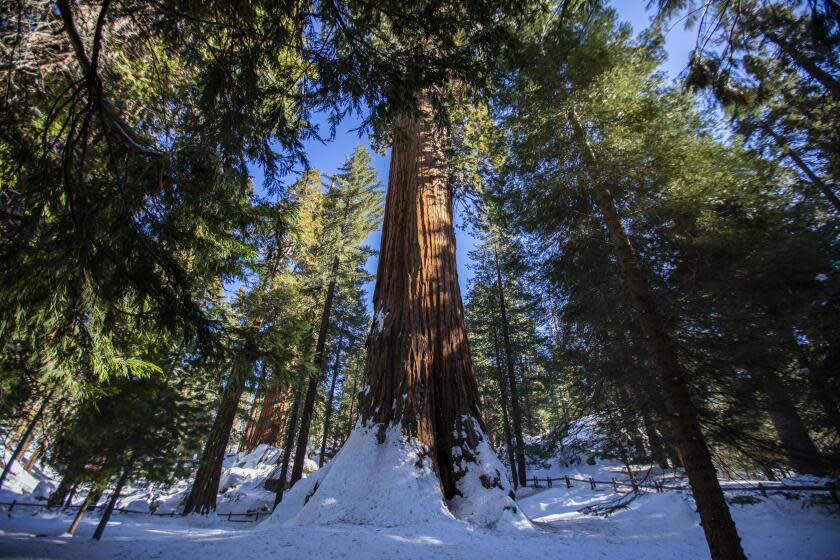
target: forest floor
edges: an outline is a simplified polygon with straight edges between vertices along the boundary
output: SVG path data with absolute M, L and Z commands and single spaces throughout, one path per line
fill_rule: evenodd
M 551 488 L 521 490 L 518 505 L 531 518 L 537 530 L 496 532 L 476 529 L 461 523 L 411 527 L 381 527 L 366 525 L 336 525 L 291 528 L 265 519 L 258 523 L 229 523 L 222 519 L 153 517 L 146 515 L 114 515 L 101 542 L 91 540 L 98 514 L 87 516 L 74 537 L 64 534 L 72 518 L 70 513 L 36 512 L 20 506 L 8 514 L 0 506 L 0 557 L 42 559 L 180 559 L 229 558 L 238 560 L 280 558 L 285 560 L 321 558 L 406 559 L 450 558 L 455 559 L 569 558 L 578 560 L 595 558 L 660 560 L 669 559 L 706 559 L 710 557 L 690 494 L 681 492 L 645 493 L 606 516 L 585 513 L 586 508 L 621 504 L 626 499 L 605 484 L 593 491 L 587 483 L 575 482 L 571 489 L 558 482 Z M 836 505 L 816 503 L 801 495 L 770 493 L 766 498 L 754 492 L 745 500 L 732 493 L 732 512 L 750 559 L 774 559 L 821 560 L 840 559 L 840 516 Z M 528 475 L 568 476 L 606 480 L 621 478 L 621 466 L 607 460 L 591 466 L 584 463 L 568 466 L 551 461 L 541 470 L 536 466 Z M 20 503 L 35 501 L 22 493 L 16 496 Z M 7 502 L 14 492 L 3 491 L 0 500 Z

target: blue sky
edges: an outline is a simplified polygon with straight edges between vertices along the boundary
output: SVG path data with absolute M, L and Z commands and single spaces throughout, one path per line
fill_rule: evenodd
M 358 144 L 370 148 L 369 138 L 365 135 L 360 136 L 354 129 L 359 126 L 360 120 L 356 115 L 345 119 L 337 128 L 335 138 L 327 143 L 310 141 L 305 146 L 310 165 L 326 174 L 335 173 L 345 158 L 351 154 Z M 667 34 L 665 47 L 668 57 L 661 67 L 672 79 L 679 75 L 685 68 L 689 58 L 689 54 L 695 43 L 695 34 L 686 30 L 682 24 L 678 23 Z M 648 0 L 614 0 L 612 4 L 617 9 L 620 18 L 630 23 L 635 33 L 642 31 L 648 26 L 652 12 L 645 9 Z M 473 247 L 473 240 L 470 233 L 459 227 L 456 231 L 457 261 L 462 294 L 466 295 L 468 282 L 471 277 L 468 253 Z M 382 155 L 373 153 L 373 164 L 383 185 L 387 185 L 389 159 L 388 154 Z M 379 246 L 380 232 L 376 231 L 369 236 L 367 243 L 376 250 Z M 316 121 L 324 135 L 330 130 L 324 115 Z M 376 273 L 376 257 L 372 256 L 365 267 L 372 274 Z M 255 171 L 253 175 L 259 192 L 260 189 L 261 174 Z M 368 289 L 369 310 L 371 308 L 372 282 Z M 287 182 L 292 183 L 296 177 L 290 175 Z M 456 216 L 456 224 L 460 224 L 464 221 Z M 234 286 L 229 286 L 229 292 Z

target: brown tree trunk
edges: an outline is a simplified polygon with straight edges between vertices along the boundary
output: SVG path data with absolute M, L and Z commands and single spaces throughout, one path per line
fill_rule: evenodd
M 236 358 L 227 384 L 223 392 L 222 399 L 204 449 L 192 488 L 186 501 L 183 513 L 185 515 L 192 513 L 206 514 L 215 511 L 223 461 L 226 450 L 248 373 L 253 363 L 241 356 Z
M 736 528 L 718 481 L 711 454 L 704 438 L 683 370 L 680 365 L 670 336 L 664 328 L 665 323 L 655 302 L 638 257 L 625 231 L 610 191 L 599 176 L 595 155 L 591 150 L 587 135 L 573 111 L 569 116 L 574 134 L 590 176 L 595 201 L 601 213 L 616 253 L 622 278 L 627 288 L 652 361 L 655 365 L 676 444 L 683 461 L 713 560 L 746 560 Z
M 384 443 L 388 426 L 399 425 L 407 438 L 415 438 L 426 447 L 446 500 L 459 495 L 458 480 L 465 474 L 466 462 L 476 461 L 476 448 L 484 436 L 478 393 L 469 350 L 455 259 L 455 239 L 452 215 L 452 192 L 446 175 L 442 137 L 430 122 L 430 103 L 424 98 L 420 103 L 421 115 L 404 113 L 396 119 L 374 300 L 375 319 L 368 342 L 365 366 L 366 389 L 360 400 L 361 420 L 369 426 L 376 426 L 378 440 Z
M 101 495 L 101 491 L 100 487 L 102 483 L 95 483 L 91 488 L 86 498 L 78 510 L 67 532 L 70 536 L 74 535 L 86 512 L 91 505 L 95 505 L 95 503 Z
M 280 475 L 275 497 L 274 507 L 276 507 L 282 500 L 286 485 L 292 449 L 292 444 L 296 432 L 297 424 L 301 402 L 303 398 L 303 390 L 302 386 L 305 372 L 305 368 L 301 365 L 301 373 L 299 376 L 294 402 L 292 408 L 287 424 L 286 433 L 284 439 L 284 444 L 282 462 Z
M 772 42 L 778 46 L 783 53 L 789 57 L 795 64 L 801 68 L 813 79 L 825 87 L 828 92 L 836 101 L 840 101 L 840 82 L 831 73 L 824 70 L 801 49 L 796 45 L 791 44 L 787 38 L 768 27 L 764 27 L 765 36 Z
M 295 484 L 302 477 L 304 461 L 308 444 L 311 423 L 318 387 L 321 383 L 323 373 L 324 351 L 329 330 L 332 307 L 336 286 L 339 263 L 339 257 L 335 255 L 332 266 L 330 280 L 327 290 L 324 305 L 322 312 L 314 359 L 314 370 L 310 376 L 301 415 L 301 422 L 296 445 L 295 457 L 290 480 L 290 486 Z
M 784 385 L 780 377 L 773 371 L 768 369 L 760 374 L 763 391 L 768 396 L 770 415 L 782 445 L 793 467 L 801 473 L 818 474 L 825 474 L 825 468 L 822 456 L 814 444 L 802 419 L 791 400 L 789 391 Z
M 791 158 L 798 168 L 823 195 L 829 201 L 836 211 L 840 212 L 840 200 L 831 187 L 824 182 L 811 168 L 802 158 L 797 151 L 791 148 L 784 137 L 773 129 L 772 126 L 766 125 L 762 127 L 765 133 L 772 137 L 774 141 L 784 154 Z
M 41 403 L 25 429 L 9 460 L 4 467 L 0 479 L 0 488 L 1 488 L 11 470 L 15 462 L 22 454 L 25 449 L 28 445 L 33 434 L 35 427 L 42 417 L 45 410 L 58 386 L 56 383 L 43 398 Z
M 43 441 L 37 446 L 35 451 L 29 458 L 24 467 L 27 472 L 31 472 L 37 462 L 43 454 L 45 450 Z
M 331 425 L 332 411 L 334 399 L 336 383 L 341 363 L 341 356 L 343 341 L 343 337 L 339 334 L 333 367 L 333 371 L 330 386 L 327 397 L 325 401 L 325 409 L 323 426 L 322 443 L 318 462 L 319 468 L 323 466 L 325 459 L 327 443 Z
M 102 514 L 100 521 L 93 535 L 93 539 L 100 540 L 109 520 L 119 496 L 131 473 L 132 463 L 130 462 L 125 467 L 110 498 L 108 503 Z
M 280 448 L 285 446 L 282 430 L 285 425 L 288 414 L 289 402 L 292 397 L 290 387 L 280 385 L 279 380 L 273 380 L 265 393 L 256 424 L 252 432 L 248 445 L 249 451 L 264 443 Z
M 516 462 L 519 486 L 527 486 L 527 478 L 520 402 L 516 376 L 514 367 L 512 347 L 510 339 L 509 326 L 500 261 L 495 245 L 493 246 L 497 288 L 504 346 L 510 392 L 510 399 L 512 411 L 514 436 L 516 441 Z
M 255 382 L 254 388 L 251 393 L 252 397 L 252 401 L 249 410 L 248 418 L 242 439 L 242 443 L 246 451 L 249 452 L 257 445 L 252 445 L 259 415 L 261 411 L 261 407 L 259 401 L 260 393 L 263 389 L 263 385 L 266 374 L 267 366 L 264 360 L 260 368 L 260 372 Z
M 502 366 L 502 360 L 497 333 L 494 325 L 491 326 L 493 338 L 497 377 L 500 388 L 500 397 L 503 414 L 503 431 L 507 448 L 507 452 L 514 489 L 518 489 L 518 484 L 517 467 L 513 443 L 509 421 L 508 406 L 508 389 Z

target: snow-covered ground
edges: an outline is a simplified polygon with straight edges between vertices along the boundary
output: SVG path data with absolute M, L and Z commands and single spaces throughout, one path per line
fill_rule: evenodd
M 575 482 L 571 488 L 556 482 L 552 488 L 520 489 L 517 505 L 532 521 L 534 529 L 518 531 L 496 531 L 477 528 L 458 521 L 419 523 L 373 523 L 388 512 L 378 511 L 355 523 L 299 524 L 276 517 L 256 523 L 231 523 L 218 518 L 175 518 L 115 514 L 101 542 L 90 539 L 98 518 L 89 514 L 73 538 L 64 534 L 71 520 L 71 513 L 45 513 L 19 507 L 7 515 L 0 507 L 0 557 L 44 559 L 178 559 L 229 558 L 238 560 L 280 558 L 285 560 L 321 558 L 406 559 L 452 558 L 457 559 L 564 558 L 585 560 L 591 558 L 663 560 L 671 558 L 685 560 L 710 558 L 690 494 L 681 492 L 645 493 L 606 516 L 584 513 L 588 507 L 624 503 L 608 484 L 593 490 L 585 483 Z M 840 514 L 836 505 L 814 503 L 804 496 L 750 493 L 752 500 L 737 500 L 738 493 L 729 493 L 735 499 L 730 507 L 750 559 L 840 560 Z M 219 502 L 219 512 L 258 511 L 272 501 L 273 494 L 263 489 L 263 481 L 276 466 L 276 449 L 261 448 L 250 454 L 231 455 L 226 459 Z M 618 462 L 601 460 L 590 466 L 580 454 L 571 461 L 568 454 L 532 463 L 529 476 L 568 476 L 604 480 L 626 479 Z M 176 508 L 188 484 L 180 483 L 167 490 L 134 487 L 120 505 L 140 510 L 150 506 L 160 513 Z M 49 473 L 17 474 L 0 496 L 0 501 L 36 502 L 37 496 L 30 494 Z M 379 480 L 367 480 L 362 490 L 372 494 L 389 492 Z M 412 504 L 399 504 L 394 510 L 410 511 Z M 681 485 L 679 478 L 668 484 Z

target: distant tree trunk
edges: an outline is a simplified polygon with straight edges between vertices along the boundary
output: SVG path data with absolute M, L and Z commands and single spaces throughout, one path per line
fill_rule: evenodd
M 45 450 L 44 444 L 42 441 L 36 448 L 35 452 L 31 454 L 31 455 L 25 465 L 24 468 L 27 472 L 31 472 L 37 462 L 43 454 Z
M 183 515 L 194 513 L 205 514 L 215 511 L 223 461 L 232 429 L 245 385 L 245 381 L 253 363 L 243 356 L 235 358 L 230 377 L 224 390 L 219 408 L 203 451 L 194 482 L 185 504 Z
M 290 485 L 294 485 L 302 477 L 304 462 L 308 445 L 311 424 L 318 388 L 322 381 L 324 360 L 324 351 L 328 334 L 332 309 L 336 286 L 339 263 L 339 258 L 337 255 L 333 261 L 329 283 L 322 312 L 314 359 L 314 370 L 310 376 L 301 415 L 301 422 L 298 434 L 293 468 L 291 474 Z
M 354 412 L 354 406 L 358 397 L 357 390 L 357 380 L 354 375 L 352 387 L 350 394 L 349 404 L 350 408 L 348 415 L 347 431 L 344 439 L 346 440 L 349 436 L 353 429 L 356 420 Z
M 283 428 L 285 427 L 289 409 L 290 402 L 293 398 L 291 388 L 280 383 L 280 379 L 272 379 L 265 392 L 257 421 L 248 444 L 249 450 L 254 448 L 263 443 L 278 447 L 285 447 Z
M 765 125 L 761 129 L 771 137 L 782 152 L 790 158 L 808 179 L 823 195 L 830 203 L 836 211 L 840 212 L 840 200 L 831 187 L 824 182 L 811 168 L 802 158 L 797 151 L 790 147 L 786 139 L 769 125 Z
M 72 501 L 78 489 L 79 483 L 74 483 L 70 489 L 66 494 L 66 500 L 63 505 L 64 509 L 69 507 L 72 506 Z
M 58 386 L 54 384 L 48 393 L 43 398 L 39 406 L 34 415 L 29 422 L 11 456 L 3 469 L 2 474 L 0 474 L 0 487 L 1 489 L 15 462 L 21 455 L 23 451 L 28 445 L 37 424 L 42 417 L 45 410 Z
M 823 458 L 813 442 L 803 421 L 790 397 L 790 393 L 779 376 L 771 368 L 761 372 L 760 377 L 762 387 L 769 400 L 770 415 L 785 452 L 795 469 L 801 473 L 815 474 L 820 475 L 826 472 Z
M 95 504 L 101 494 L 101 487 L 103 483 L 97 481 L 91 488 L 86 498 L 78 510 L 73 521 L 68 529 L 67 534 L 74 535 L 86 512 L 90 506 Z
M 516 461 L 519 485 L 527 486 L 527 478 L 522 425 L 522 416 L 516 378 L 506 305 L 504 294 L 503 282 L 500 262 L 495 244 L 493 245 L 496 274 L 496 279 L 503 339 L 510 392 L 510 397 L 513 419 L 513 426 L 516 443 Z
M 124 468 L 115 488 L 107 505 L 103 512 L 99 523 L 93 535 L 93 539 L 100 540 L 110 518 L 121 492 L 131 473 L 132 466 L 132 462 L 129 462 Z
M 47 507 L 54 507 L 61 506 L 64 502 L 70 490 L 76 486 L 77 474 L 69 468 L 64 474 L 56 490 L 52 493 L 47 502 Z
M 299 412 L 303 395 L 303 383 L 305 368 L 301 364 L 301 374 L 298 379 L 297 392 L 287 424 L 286 433 L 284 439 L 284 444 L 281 469 L 278 486 L 276 490 L 274 508 L 282 501 L 287 481 L 290 461 L 292 450 L 292 444 L 296 431 Z
M 637 254 L 628 237 L 617 211 L 611 192 L 599 175 L 597 163 L 586 132 L 572 111 L 569 115 L 574 135 L 589 173 L 595 201 L 601 213 L 616 253 L 621 274 L 647 345 L 651 360 L 655 365 L 674 436 L 687 473 L 713 560 L 746 560 L 737 531 L 718 481 L 716 470 L 693 404 L 683 370 L 680 365 L 670 336 L 664 327 L 665 323 L 652 294 Z
M 507 448 L 507 452 L 514 489 L 518 489 L 518 479 L 516 470 L 517 468 L 513 443 L 509 422 L 508 409 L 508 394 L 507 385 L 502 366 L 502 360 L 498 337 L 495 327 L 495 325 L 491 325 L 494 345 L 495 361 L 497 373 L 497 377 L 500 388 L 500 397 L 503 414 L 503 431 Z
M 331 425 L 332 410 L 334 399 L 336 383 L 341 363 L 341 356 L 343 341 L 343 337 L 339 334 L 333 367 L 331 382 L 327 397 L 325 401 L 325 410 L 323 426 L 322 444 L 319 456 L 319 469 L 323 466 L 325 459 L 327 443 Z
M 384 443 L 388 427 L 399 425 L 405 437 L 412 438 L 425 445 L 446 499 L 459 495 L 458 482 L 468 467 L 466 463 L 477 461 L 476 448 L 484 438 L 477 386 L 471 360 L 457 275 L 451 189 L 445 164 L 443 133 L 435 128 L 430 119 L 431 103 L 425 98 L 420 101 L 420 115 L 409 112 L 396 117 L 384 221 L 374 296 L 374 321 L 368 341 L 365 365 L 366 390 L 360 400 L 361 421 L 376 426 L 378 440 Z
M 259 398 L 266 375 L 267 366 L 265 360 L 261 365 L 259 373 L 252 391 L 252 400 L 248 415 L 248 419 L 242 441 L 244 448 L 249 452 L 256 446 L 252 445 L 254 438 L 258 416 L 261 411 L 261 407 L 259 402 Z

